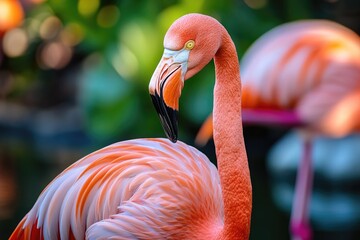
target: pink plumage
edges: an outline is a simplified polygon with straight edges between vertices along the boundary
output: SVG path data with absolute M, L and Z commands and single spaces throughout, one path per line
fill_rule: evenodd
M 120 239 L 152 239 L 173 238 L 184 239 L 196 227 L 189 223 L 186 228 L 184 223 L 196 221 L 199 211 L 211 218 L 221 221 L 223 217 L 220 182 L 216 167 L 201 152 L 181 142 L 173 143 L 165 139 L 139 139 L 116 143 L 95 152 L 81 159 L 69 167 L 53 180 L 42 193 L 32 209 L 24 218 L 11 239 L 29 239 L 35 233 L 42 239 L 53 239 L 56 235 L 63 239 L 85 239 L 85 233 L 87 238 L 96 239 L 116 236 Z M 35 231 L 34 226 L 40 227 Z
M 173 23 L 165 36 L 164 45 L 164 53 L 150 81 L 149 92 L 166 134 L 173 143 L 164 139 L 139 139 L 116 143 L 91 154 L 75 163 L 55 178 L 41 194 L 34 206 L 17 227 L 10 239 L 169 239 L 191 239 L 244 240 L 249 238 L 252 203 L 252 188 L 241 124 L 241 87 L 236 48 L 224 27 L 216 19 L 200 14 L 189 14 L 180 18 Z M 177 120 L 178 102 L 184 82 L 199 71 L 213 58 L 215 62 L 217 82 L 214 89 L 214 119 L 219 123 L 214 125 L 218 169 L 199 151 L 183 143 L 177 141 Z
M 348 133 L 345 129 L 324 127 L 323 122 L 327 120 L 328 115 L 335 105 L 355 90 L 360 88 L 360 39 L 358 35 L 350 30 L 334 22 L 323 20 L 303 20 L 282 25 L 266 33 L 251 46 L 242 59 L 241 64 L 241 71 L 243 82 L 243 107 L 259 109 L 283 109 L 294 110 L 301 121 L 329 135 L 340 136 Z

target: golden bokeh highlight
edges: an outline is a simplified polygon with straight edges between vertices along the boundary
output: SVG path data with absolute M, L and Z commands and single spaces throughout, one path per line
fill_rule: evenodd
M 102 7 L 97 16 L 97 22 L 100 27 L 107 28 L 113 27 L 117 22 L 120 16 L 120 12 L 117 6 L 113 5 L 109 5 L 104 7 Z
M 62 28 L 62 24 L 58 17 L 52 16 L 50 16 L 44 20 L 41 25 L 39 30 L 39 34 L 42 39 L 47 40 L 55 38 L 58 34 Z
M 79 24 L 75 23 L 71 23 L 67 25 L 66 25 L 62 31 L 61 30 L 60 37 L 61 41 L 68 46 L 72 47 L 75 46 L 81 42 L 84 38 L 84 29 Z
M 87 17 L 92 15 L 95 14 L 99 7 L 100 3 L 100 1 L 98 0 L 79 0 L 78 3 L 78 10 L 81 15 Z
M 19 28 L 15 28 L 5 33 L 2 44 L 3 50 L 5 54 L 9 57 L 18 57 L 24 54 L 27 49 L 29 44 L 29 40 L 27 35 L 25 31 L 23 29 Z
M 24 13 L 21 5 L 18 1 L 14 0 L 0 0 L 0 34 L 1 34 L 11 29 L 20 25 L 24 17 Z

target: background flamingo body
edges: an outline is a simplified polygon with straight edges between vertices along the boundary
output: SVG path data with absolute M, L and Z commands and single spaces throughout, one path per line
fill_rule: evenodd
M 313 173 L 311 155 L 312 157 L 312 138 L 318 133 L 339 137 L 344 136 L 359 129 L 359 120 L 351 116 L 360 111 L 360 104 L 348 104 L 357 97 L 360 86 L 360 38 L 350 30 L 338 24 L 329 21 L 319 20 L 309 20 L 285 24 L 276 28 L 265 34 L 252 45 L 242 60 L 244 87 L 243 104 L 244 108 L 258 109 L 260 113 L 265 109 L 276 109 L 280 111 L 287 111 L 292 110 L 306 129 L 304 137 L 303 157 L 298 169 L 290 223 L 290 230 L 294 239 L 308 240 L 312 238 L 312 233 L 308 217 L 309 205 L 312 187 Z
M 303 20 L 282 25 L 266 33 L 251 46 L 242 59 L 241 69 L 243 81 L 243 108 L 272 109 L 292 109 L 304 123 L 316 128 L 327 135 L 342 136 L 352 131 L 351 129 L 337 128 L 331 128 L 329 124 L 325 126 L 324 122 L 329 121 L 328 116 L 334 106 L 351 92 L 360 88 L 360 37 L 350 30 L 334 22 L 323 20 Z M 354 106 L 354 108 L 360 109 L 360 105 Z

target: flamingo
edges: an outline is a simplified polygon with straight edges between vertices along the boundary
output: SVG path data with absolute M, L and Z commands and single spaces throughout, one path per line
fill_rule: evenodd
M 290 223 L 290 230 L 294 239 L 312 239 L 312 233 L 308 218 L 308 205 L 311 192 L 313 172 L 311 163 L 312 139 L 320 134 L 332 137 L 341 137 L 360 130 L 360 122 L 357 117 L 360 110 L 359 100 L 360 92 L 360 39 L 357 34 L 339 24 L 325 20 L 303 20 L 281 25 L 264 34 L 252 45 L 244 55 L 241 64 L 243 87 L 242 101 L 243 105 L 243 123 L 250 123 L 270 125 L 286 125 L 300 128 L 304 143 L 302 160 L 298 169 Z M 198 144 L 205 144 L 212 134 L 211 116 L 205 122 L 199 132 L 197 138 Z
M 149 90 L 164 129 L 169 139 L 136 139 L 116 143 L 94 152 L 72 164 L 53 180 L 40 195 L 34 206 L 18 225 L 10 239 L 106 239 L 110 238 L 123 239 L 249 239 L 252 202 L 252 190 L 249 170 L 242 131 L 241 116 L 241 85 L 236 48 L 225 28 L 214 18 L 199 14 L 188 14 L 175 21 L 166 33 L 164 40 L 164 53 L 150 81 Z M 216 146 L 218 169 L 200 151 L 177 140 L 177 122 L 178 102 L 184 82 L 203 68 L 203 67 L 214 58 L 216 69 L 216 83 L 214 89 L 214 137 Z

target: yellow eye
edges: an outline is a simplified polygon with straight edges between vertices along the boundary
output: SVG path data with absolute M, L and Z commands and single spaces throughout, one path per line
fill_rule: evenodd
M 190 40 L 186 42 L 185 47 L 186 49 L 190 50 L 194 48 L 195 44 L 194 40 Z

